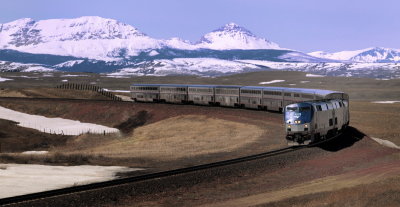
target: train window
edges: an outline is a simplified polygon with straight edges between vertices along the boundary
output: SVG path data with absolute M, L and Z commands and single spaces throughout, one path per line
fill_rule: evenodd
M 304 112 L 309 111 L 312 109 L 309 107 L 300 107 L 300 112 Z
M 284 96 L 289 96 L 290 98 L 291 94 L 292 93 L 284 93 Z
M 306 94 L 302 94 L 302 97 L 308 99 L 313 99 L 313 95 Z
M 333 119 L 329 119 L 329 126 L 332 126 L 333 124 Z
M 294 94 L 294 97 L 300 97 L 300 94 Z
M 335 125 L 337 125 L 338 121 L 337 122 L 337 117 L 335 117 Z
M 296 107 L 287 107 L 286 110 L 289 111 L 296 111 L 299 109 Z
M 316 105 L 317 111 L 322 111 L 322 109 L 321 105 Z

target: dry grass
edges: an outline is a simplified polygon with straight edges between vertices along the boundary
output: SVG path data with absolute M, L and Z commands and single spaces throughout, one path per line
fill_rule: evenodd
M 375 137 L 388 140 L 395 143 L 395 144 L 400 145 L 400 103 L 390 104 L 380 104 L 363 101 L 352 101 L 350 104 L 350 108 L 351 112 L 350 117 L 351 121 L 351 125 L 371 137 Z
M 26 97 L 28 96 L 22 93 L 18 90 L 10 89 L 0 89 L 0 97 Z
M 135 129 L 132 135 L 125 138 L 116 139 L 108 141 L 80 150 L 72 150 L 72 152 L 77 153 L 100 154 L 104 156 L 117 157 L 139 157 L 154 158 L 160 160 L 170 160 L 199 155 L 222 152 L 229 152 L 253 142 L 259 138 L 266 131 L 258 126 L 202 116 L 194 115 L 186 115 L 171 118 L 141 127 Z M 80 142 L 84 142 L 88 138 L 82 137 Z
M 340 207 L 345 206 L 376 206 L 395 207 L 399 206 L 400 200 L 400 177 L 398 176 L 396 177 L 390 178 L 383 181 L 366 184 L 362 184 L 354 187 L 341 189 L 336 191 L 316 193 L 292 198 L 283 200 L 282 201 L 265 204 L 260 206 L 278 207 L 283 206 L 305 206 L 309 207 L 330 206 L 336 206 Z
M 43 98 L 70 98 L 75 99 L 73 98 L 82 99 L 100 99 L 107 100 L 108 98 L 98 93 L 93 91 L 77 90 L 66 89 L 48 88 L 26 88 L 22 89 L 4 89 L 0 90 L 0 97 L 20 97 Z
M 318 179 L 308 182 L 286 188 L 286 189 L 258 194 L 230 200 L 218 203 L 208 204 L 206 206 L 225 206 L 229 207 L 240 206 L 253 206 L 265 204 L 270 205 L 267 203 L 275 202 L 300 196 L 312 195 L 313 194 L 325 192 L 339 191 L 348 188 L 352 188 L 368 184 L 375 183 L 379 184 L 381 181 L 394 178 L 399 179 L 400 167 L 399 162 L 394 162 L 392 164 L 380 167 L 376 167 L 365 169 L 358 171 L 354 171 L 340 175 L 327 177 Z M 318 206 L 339 201 L 341 199 L 337 199 L 334 201 L 330 200 L 322 203 L 320 200 L 315 200 L 311 206 Z M 297 202 L 285 202 L 285 205 L 281 204 L 276 206 L 292 206 Z M 309 206 L 307 205 L 302 205 L 296 204 L 300 206 Z M 398 192 L 400 189 L 398 186 L 397 188 Z M 396 185 L 391 185 L 392 188 Z M 342 199 L 346 198 L 344 195 Z

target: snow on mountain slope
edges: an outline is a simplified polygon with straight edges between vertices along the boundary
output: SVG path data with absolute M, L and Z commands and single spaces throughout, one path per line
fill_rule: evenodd
M 385 78 L 389 79 L 400 78 L 400 63 L 342 63 L 338 62 L 334 63 L 311 63 L 297 62 L 299 63 L 291 62 L 276 62 L 257 60 L 241 60 L 237 62 L 257 65 L 258 66 L 263 66 L 267 68 L 279 70 L 294 71 L 298 71 L 309 72 L 320 75 L 333 76 L 357 77 L 380 78 Z
M 218 29 L 206 34 L 201 38 L 200 42 L 196 44 L 196 47 L 201 48 L 213 49 L 218 50 L 241 49 L 280 49 L 278 44 L 271 42 L 263 38 L 258 38 L 248 30 L 242 27 L 241 27 L 234 23 L 230 23 Z
M 141 52 L 167 47 L 185 50 L 206 49 L 222 50 L 237 49 L 279 49 L 278 45 L 265 39 L 257 37 L 248 30 L 233 23 L 228 24 L 214 31 L 203 36 L 200 42 L 196 44 L 177 38 L 173 38 L 166 40 L 152 38 L 148 36 L 131 26 L 117 21 L 116 20 L 93 16 L 87 16 L 73 19 L 53 19 L 36 21 L 29 18 L 21 19 L 0 25 L 0 49 L 7 49 L 36 54 L 48 54 L 64 56 L 69 56 L 109 61 L 114 61 L 129 57 L 136 56 Z
M 307 54 L 309 55 L 322 58 L 348 61 L 352 62 L 371 63 L 397 62 L 400 62 L 400 50 L 396 49 L 377 47 L 373 48 L 368 48 L 360 50 L 350 51 L 345 51 L 333 53 L 328 53 L 321 51 L 313 52 Z
M 286 60 L 292 62 L 299 62 L 310 63 L 329 62 L 336 63 L 334 62 L 339 62 L 341 61 L 330 59 L 328 59 L 323 57 L 319 57 L 313 56 L 300 52 L 294 51 L 292 51 L 278 57 L 281 58 L 279 59 Z
M 25 64 L 12 62 L 4 61 L 0 61 L 0 72 L 52 72 L 56 70 L 49 68 L 42 65 L 36 64 Z
M 1 25 L 0 36 L 0 49 L 12 49 L 24 52 L 39 54 L 48 54 L 70 56 L 107 60 L 113 60 L 117 57 L 131 56 L 136 55 L 139 51 L 151 48 L 160 48 L 163 42 L 149 37 L 132 26 L 119 22 L 115 20 L 98 17 L 81 17 L 74 19 L 55 19 L 36 21 L 29 19 L 22 19 Z
M 368 50 L 372 48 L 368 48 L 366 49 L 351 51 L 343 51 L 334 53 L 330 53 L 322 51 L 318 51 L 309 53 L 307 54 L 316 57 L 323 58 L 339 60 L 349 60 L 356 55 Z
M 127 68 L 124 68 L 114 73 L 108 74 L 112 76 L 137 75 L 151 75 L 155 76 L 176 75 L 194 75 L 209 76 L 224 75 L 238 73 L 242 72 L 249 71 L 261 70 L 262 68 L 253 64 L 243 63 L 232 61 L 218 59 L 212 58 L 176 58 L 171 60 L 165 59 L 156 60 L 149 62 L 145 62 L 139 63 Z
M 351 58 L 352 61 L 357 62 L 369 62 L 375 63 L 396 62 L 400 62 L 400 50 L 396 49 L 378 47 L 368 50 L 364 51 Z
M 78 64 L 80 64 L 85 60 L 70 60 L 72 61 L 68 61 L 52 66 L 56 68 L 68 67 L 72 67 Z

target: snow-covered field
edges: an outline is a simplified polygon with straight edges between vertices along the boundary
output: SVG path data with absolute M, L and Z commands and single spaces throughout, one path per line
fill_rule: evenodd
M 10 80 L 14 80 L 12 79 L 4 78 L 0 77 L 0 82 L 9 81 Z
M 103 90 L 109 92 L 113 92 L 126 93 L 130 93 L 130 91 L 128 90 L 112 90 L 104 88 Z
M 326 77 L 323 75 L 309 74 L 308 74 L 306 74 L 306 77 Z
M 160 59 L 149 62 L 143 62 L 139 63 L 134 67 L 130 67 L 121 69 L 116 72 L 108 74 L 107 77 L 116 76 L 118 77 L 123 76 L 142 76 L 144 75 L 161 76 L 177 74 L 194 75 L 205 75 L 220 74 L 218 75 L 227 74 L 238 73 L 243 72 L 247 70 L 261 70 L 258 66 L 251 64 L 238 62 L 236 61 L 225 60 L 214 58 L 175 58 L 170 60 L 168 59 Z
M 374 103 L 388 104 L 399 103 L 400 103 L 400 101 L 373 101 L 375 102 L 371 102 Z
M 49 152 L 47 151 L 25 151 L 20 154 L 31 155 L 41 155 L 46 154 Z
M 373 140 L 384 146 L 391 148 L 398 149 L 400 150 L 400 147 L 393 143 L 393 142 L 386 140 L 378 138 L 372 137 L 371 137 Z
M 75 185 L 79 185 L 109 180 L 112 180 L 117 172 L 123 172 L 139 170 L 142 169 L 114 166 L 91 166 L 87 165 L 77 166 L 54 166 L 23 164 L 0 164 L 0 181 L 1 185 L 0 192 L 0 198 L 2 198 L 20 195 L 38 192 L 55 189 L 67 187 Z
M 286 80 L 271 80 L 273 81 L 263 82 L 258 83 L 260 84 L 269 84 L 283 82 Z
M 0 106 L 0 118 L 18 122 L 20 126 L 35 129 L 43 132 L 50 133 L 69 135 L 77 135 L 87 133 L 100 133 L 98 134 L 107 133 L 116 133 L 120 131 L 118 129 L 90 123 L 83 123 L 79 121 L 59 118 L 48 118 L 43 116 L 33 115 L 27 114 L 1 107 Z

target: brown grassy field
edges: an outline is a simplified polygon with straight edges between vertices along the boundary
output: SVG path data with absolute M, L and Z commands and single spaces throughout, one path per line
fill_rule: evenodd
M 0 142 L 2 133 L 7 135 L 7 140 L 19 140 L 23 148 L 14 149 L 14 154 L 1 154 L 0 161 L 26 163 L 123 165 L 139 167 L 153 167 L 157 165 L 167 168 L 186 166 L 251 154 L 285 146 L 284 134 L 281 114 L 250 110 L 165 104 L 120 103 L 108 102 L 101 103 L 64 101 L 55 102 L 43 101 L 27 101 L 22 103 L 17 100 L 5 100 L 0 100 L 0 105 L 28 113 L 56 117 L 60 117 L 95 123 L 120 128 L 123 133 L 119 135 L 102 136 L 89 134 L 73 137 L 66 137 L 63 142 L 55 142 L 52 138 L 37 133 L 38 138 L 26 142 L 14 131 L 24 130 L 14 126 L 4 125 L 10 128 L 0 130 Z M 245 205 L 274 206 L 395 206 L 399 203 L 399 153 L 387 152 L 380 146 L 366 137 L 359 143 L 352 143 L 343 149 L 336 150 L 320 148 L 313 151 L 323 151 L 305 163 L 291 165 L 286 169 L 268 174 L 261 174 L 251 179 L 252 175 L 243 180 L 224 183 L 212 183 L 212 187 L 185 189 L 180 194 L 190 203 L 207 206 L 211 204 L 224 206 Z M 52 77 L 45 77 L 40 74 L 22 74 L 40 77 L 36 79 L 20 77 L 15 73 L 4 73 L 1 77 L 15 79 L 0 83 L 0 97 L 55 97 L 101 99 L 98 94 L 79 91 L 53 89 L 64 79 L 77 83 L 93 83 L 104 88 L 127 91 L 130 83 L 168 83 L 257 85 L 261 82 L 280 79 L 286 81 L 266 86 L 274 86 L 327 89 L 348 92 L 350 97 L 351 126 L 370 136 L 388 140 L 400 146 L 400 103 L 390 104 L 377 104 L 372 101 L 400 100 L 400 80 L 380 80 L 360 78 L 334 77 L 311 78 L 300 72 L 271 71 L 250 73 L 212 78 L 186 76 L 111 78 L 98 74 L 84 74 L 80 77 L 63 77 L 64 73 L 56 74 Z M 38 156 L 20 156 L 18 152 L 45 148 L 50 151 L 50 155 Z M 176 204 L 172 199 L 156 197 L 154 204 Z M 198 189 L 205 202 L 196 199 Z M 39 144 L 44 140 L 49 144 L 45 146 Z M 146 114 L 142 119 L 140 113 Z
M 363 101 L 350 101 L 351 121 L 351 125 L 362 131 L 371 137 L 375 137 L 391 141 L 399 146 L 400 146 L 400 125 L 397 123 L 400 123 L 400 103 L 390 104 L 384 104 L 374 103 Z
M 256 125 L 235 122 L 221 119 L 212 118 L 202 115 L 186 115 L 184 116 L 178 116 L 170 118 L 148 125 L 136 128 L 132 134 L 121 138 L 112 140 L 93 147 L 93 145 L 89 146 L 85 149 L 75 150 L 76 146 L 81 146 L 81 142 L 89 143 L 92 140 L 82 140 L 86 138 L 77 139 L 76 143 L 68 146 L 65 150 L 61 148 L 55 150 L 64 152 L 71 148 L 71 153 L 80 153 L 101 155 L 109 157 L 144 157 L 152 159 L 157 159 L 161 161 L 168 161 L 195 156 L 220 152 L 230 152 L 244 146 L 257 140 L 264 134 L 266 130 Z

